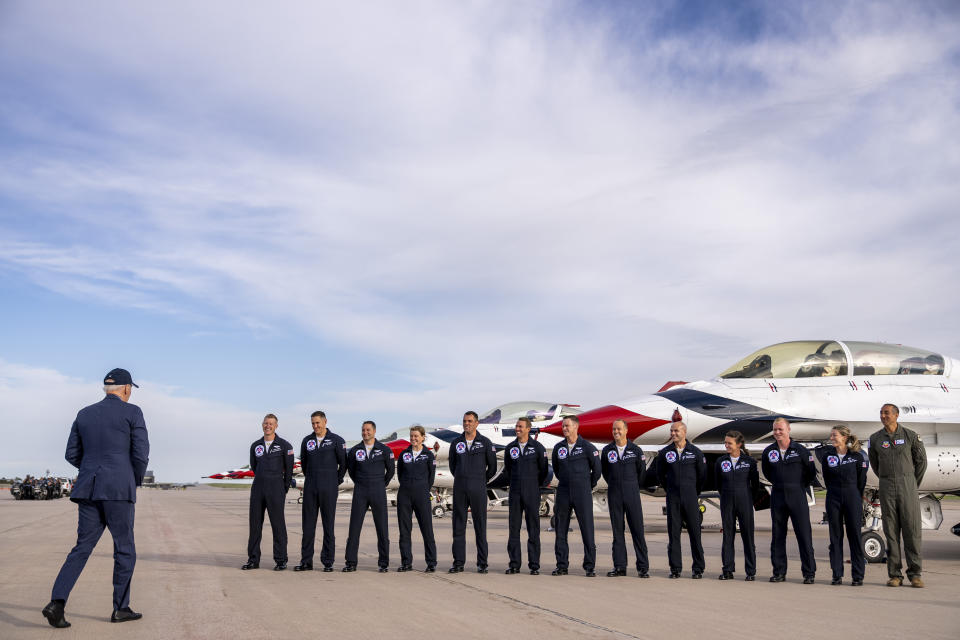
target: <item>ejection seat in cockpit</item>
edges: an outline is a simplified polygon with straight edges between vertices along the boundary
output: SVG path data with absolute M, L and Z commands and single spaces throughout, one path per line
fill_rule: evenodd
M 826 363 L 826 359 L 822 354 L 816 353 L 807 356 L 795 376 L 797 378 L 820 377 L 823 375 L 824 366 Z

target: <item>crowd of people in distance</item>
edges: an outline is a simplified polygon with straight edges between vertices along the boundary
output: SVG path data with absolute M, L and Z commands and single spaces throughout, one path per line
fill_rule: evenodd
M 48 476 L 38 477 L 28 475 L 22 480 L 16 481 L 11 487 L 11 495 L 18 500 L 41 500 L 54 499 L 69 496 L 71 483 L 68 481 L 64 482 L 61 478 Z

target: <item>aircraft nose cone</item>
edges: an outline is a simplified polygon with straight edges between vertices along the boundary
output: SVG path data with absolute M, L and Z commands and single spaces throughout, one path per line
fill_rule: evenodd
M 583 438 L 594 441 L 612 440 L 612 422 L 617 419 L 622 419 L 626 421 L 628 429 L 628 438 L 632 440 L 657 427 L 668 423 L 668 420 L 651 417 L 625 409 L 617 405 L 609 405 L 584 412 L 577 416 L 580 423 L 578 434 Z M 558 436 L 562 436 L 562 422 L 556 422 L 540 429 L 541 432 Z

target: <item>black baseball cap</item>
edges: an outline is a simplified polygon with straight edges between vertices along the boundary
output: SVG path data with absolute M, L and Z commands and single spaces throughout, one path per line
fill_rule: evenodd
M 129 384 L 138 388 L 140 387 L 132 381 L 131 375 L 127 370 L 120 368 L 116 368 L 107 373 L 103 381 L 104 385 L 125 385 Z

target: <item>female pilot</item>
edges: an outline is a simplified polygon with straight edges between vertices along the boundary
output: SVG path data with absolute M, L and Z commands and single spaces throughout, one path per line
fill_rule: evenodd
M 724 442 L 727 453 L 717 460 L 715 471 L 719 486 L 723 535 L 722 540 L 722 573 L 718 579 L 725 580 L 734 579 L 735 559 L 734 545 L 738 521 L 744 548 L 744 561 L 747 581 L 754 581 L 756 571 L 756 554 L 754 540 L 754 497 L 759 489 L 759 474 L 756 461 L 750 456 L 745 447 L 743 435 L 737 431 L 730 431 L 725 435 Z
M 837 425 L 831 429 L 830 444 L 817 449 L 827 490 L 826 507 L 830 539 L 829 554 L 833 577 L 831 585 L 841 585 L 844 572 L 843 555 L 843 540 L 845 527 L 850 547 L 852 586 L 859 586 L 863 584 L 865 565 L 861 536 L 862 512 L 862 498 L 867 476 L 868 458 L 861 450 L 861 444 L 847 426 Z

